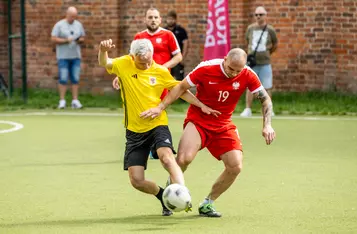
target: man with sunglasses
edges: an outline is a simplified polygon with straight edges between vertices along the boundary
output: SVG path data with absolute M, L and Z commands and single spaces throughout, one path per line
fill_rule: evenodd
M 255 54 L 256 65 L 251 67 L 258 76 L 263 86 L 266 90 L 270 97 L 272 98 L 273 78 L 271 63 L 271 55 L 277 48 L 277 44 L 278 42 L 275 29 L 271 25 L 267 24 L 267 12 L 264 7 L 260 6 L 255 9 L 255 16 L 256 22 L 248 26 L 246 32 L 245 37 L 248 43 L 248 54 Z M 251 107 L 253 99 L 253 95 L 247 89 L 246 96 L 246 107 L 240 116 L 244 117 L 248 117 L 252 116 Z M 274 117 L 274 112 L 272 114 Z

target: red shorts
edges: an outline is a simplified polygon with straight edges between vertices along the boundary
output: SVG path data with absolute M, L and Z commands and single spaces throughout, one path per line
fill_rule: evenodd
M 184 128 L 190 122 L 194 124 L 201 137 L 201 149 L 207 148 L 212 155 L 218 160 L 221 160 L 220 156 L 227 152 L 234 150 L 238 150 L 242 151 L 242 146 L 239 135 L 238 130 L 233 123 L 228 125 L 220 131 L 215 131 L 207 129 L 201 126 L 196 122 L 185 118 L 184 124 Z

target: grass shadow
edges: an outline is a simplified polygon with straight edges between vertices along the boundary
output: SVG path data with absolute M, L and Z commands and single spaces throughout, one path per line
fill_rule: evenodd
M 160 215 L 137 215 L 133 216 L 130 216 L 118 218 L 94 219 L 84 219 L 62 220 L 55 220 L 39 221 L 18 223 L 14 223 L 0 224 L 0 228 L 11 228 L 41 226 L 52 226 L 75 227 L 86 227 L 91 225 L 104 224 L 136 224 L 131 227 L 136 228 L 130 230 L 134 231 L 148 231 L 148 229 L 155 231 L 156 230 L 162 230 L 172 228 L 172 225 L 175 225 L 181 223 L 185 220 L 194 220 L 200 217 L 197 215 L 192 215 L 164 217 Z M 142 228 L 136 225 L 153 225 L 157 227 L 149 227 Z
M 92 165 L 97 165 L 114 164 L 118 164 L 122 162 L 122 160 L 113 160 L 115 161 L 97 162 L 82 162 L 64 163 L 40 163 L 22 164 L 11 165 L 8 167 L 44 167 L 61 166 L 73 166 Z

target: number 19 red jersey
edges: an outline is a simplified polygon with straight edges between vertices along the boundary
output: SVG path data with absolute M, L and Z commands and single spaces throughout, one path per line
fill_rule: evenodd
M 203 103 L 213 109 L 220 111 L 222 113 L 217 118 L 212 115 L 208 115 L 203 113 L 200 108 L 190 105 L 187 115 L 186 122 L 191 120 L 208 130 L 218 131 L 223 130 L 231 123 L 231 117 L 241 96 L 247 88 L 253 93 L 263 89 L 258 77 L 254 71 L 250 67 L 246 66 L 243 69 L 236 77 L 230 79 L 224 71 L 223 66 L 223 59 L 214 59 L 209 61 L 201 62 L 186 78 L 188 82 L 191 86 L 196 86 L 196 97 Z

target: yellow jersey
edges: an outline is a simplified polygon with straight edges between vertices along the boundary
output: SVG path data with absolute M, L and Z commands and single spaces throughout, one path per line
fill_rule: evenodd
M 138 133 L 146 132 L 160 125 L 168 125 L 168 120 L 166 111 L 164 111 L 157 118 L 151 119 L 144 119 L 140 118 L 140 114 L 146 110 L 158 106 L 161 101 L 160 96 L 165 88 L 170 90 L 179 83 L 171 75 L 168 69 L 163 66 L 156 64 L 154 61 L 150 68 L 143 70 L 136 68 L 133 58 L 129 55 L 127 55 L 113 59 L 112 68 L 107 70 L 109 74 L 114 74 L 118 76 L 121 89 L 121 95 L 123 102 L 123 106 L 125 114 L 124 123 L 125 127 L 129 130 Z

